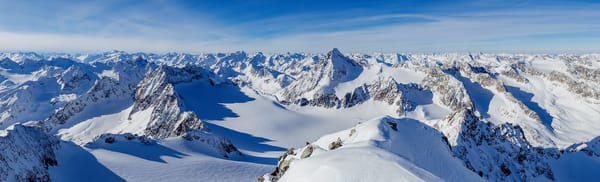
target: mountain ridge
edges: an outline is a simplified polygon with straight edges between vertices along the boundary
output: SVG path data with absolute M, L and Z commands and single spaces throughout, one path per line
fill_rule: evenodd
M 303 147 L 300 152 L 292 150 L 299 159 L 307 148 L 300 143 L 286 143 L 286 131 L 298 133 L 301 140 L 318 142 L 317 137 L 347 128 L 359 122 L 378 120 L 381 127 L 369 128 L 369 133 L 388 132 L 407 119 L 413 128 L 429 128 L 440 147 L 448 147 L 447 155 L 454 156 L 450 163 L 486 180 L 507 180 L 511 181 L 543 179 L 553 180 L 568 179 L 576 175 L 564 170 L 569 160 L 589 159 L 593 170 L 598 154 L 597 139 L 600 135 L 600 123 L 592 119 L 600 115 L 600 55 L 450 54 L 343 54 L 336 48 L 325 54 L 251 54 L 244 52 L 198 55 L 179 53 L 166 54 L 111 52 L 94 55 L 47 55 L 31 53 L 0 53 L 0 121 L 2 129 L 23 124 L 34 128 L 38 127 L 47 135 L 69 142 L 75 142 L 75 146 L 53 149 L 59 153 L 77 146 L 115 169 L 127 164 L 113 162 L 109 158 L 125 153 L 152 161 L 157 157 L 140 154 L 144 147 L 176 151 L 172 154 L 163 154 L 183 161 L 191 158 L 213 161 L 228 167 L 231 162 L 248 167 L 257 177 L 265 174 L 264 164 L 277 168 L 276 158 L 284 148 Z M 407 174 L 421 179 L 454 181 L 458 178 L 441 173 L 425 161 L 407 160 L 406 154 L 378 145 L 361 151 L 390 156 L 409 170 Z M 383 137 L 391 145 L 405 145 L 410 142 L 383 136 L 374 135 L 376 141 Z M 343 149 L 347 141 L 342 137 L 339 142 L 333 140 L 326 143 Z M 148 146 L 134 144 L 130 141 L 151 142 Z M 64 168 L 58 159 L 56 169 Z M 318 164 L 300 162 L 302 166 Z M 113 150 L 125 150 L 115 153 L 105 153 Z M 276 179 L 267 175 L 262 180 Z M 286 177 L 275 172 L 276 178 Z M 271 114 L 280 121 L 269 119 Z M 320 145 L 327 151 L 330 146 Z

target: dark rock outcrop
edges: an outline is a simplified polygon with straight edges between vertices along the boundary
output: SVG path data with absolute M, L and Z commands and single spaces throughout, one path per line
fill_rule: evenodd
M 42 129 L 35 127 L 25 126 L 18 124 L 13 126 L 13 129 L 6 130 L 6 136 L 0 136 L 0 181 L 51 181 L 48 169 L 49 167 L 58 165 L 55 155 L 55 151 L 60 145 L 59 141 L 56 137 L 46 134 Z

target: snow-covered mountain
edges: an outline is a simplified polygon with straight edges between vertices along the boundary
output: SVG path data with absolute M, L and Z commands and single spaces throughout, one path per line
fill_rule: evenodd
M 400 181 L 404 180 L 443 181 L 525 181 L 552 180 L 563 181 L 595 179 L 600 166 L 600 119 L 600 85 L 600 55 L 469 54 L 343 54 L 336 48 L 324 54 L 272 54 L 239 52 L 195 55 L 182 53 L 153 54 L 116 51 L 91 55 L 73 54 L 0 53 L 0 129 L 1 161 L 8 163 L 0 171 L 2 181 L 22 181 L 30 179 L 41 181 L 81 181 L 91 175 L 99 181 L 145 181 L 150 180 L 173 181 L 298 181 Z M 83 172 L 81 166 L 89 166 L 95 173 Z
M 49 167 L 58 165 L 57 164 L 55 153 L 56 148 L 60 147 L 59 141 L 56 137 L 49 135 L 39 128 L 16 124 L 7 129 L 0 137 L 0 144 L 2 147 L 0 150 L 0 163 L 2 163 L 0 170 L 1 175 L 0 178 L 1 181 L 47 181 L 51 180 L 48 170 Z

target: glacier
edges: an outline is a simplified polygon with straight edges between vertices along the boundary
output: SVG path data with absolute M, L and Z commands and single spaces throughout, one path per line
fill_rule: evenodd
M 399 53 L 359 53 L 345 54 L 335 48 L 323 54 L 295 53 L 276 54 L 236 52 L 195 54 L 177 53 L 156 54 L 115 51 L 98 54 L 0 53 L 0 149 L 0 181 L 331 181 L 584 181 L 600 178 L 600 98 L 600 54 L 502 54 L 468 53 L 413 54 Z

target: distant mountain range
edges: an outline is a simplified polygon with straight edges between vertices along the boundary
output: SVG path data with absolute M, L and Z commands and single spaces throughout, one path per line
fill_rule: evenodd
M 343 54 L 336 48 L 325 54 L 303 54 L 299 53 L 271 54 L 238 52 L 232 53 L 200 54 L 170 53 L 166 54 L 130 53 L 116 51 L 93 55 L 71 54 L 0 53 L 0 168 L 0 181 L 572 181 L 600 179 L 600 58 L 600 54 L 575 55 L 571 54 L 542 55 L 524 54 Z

